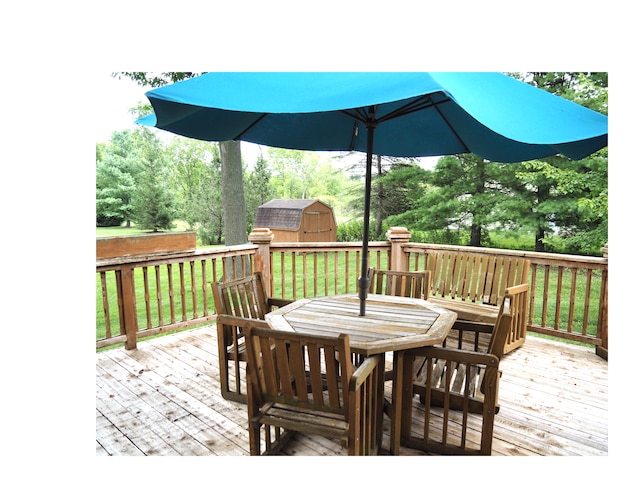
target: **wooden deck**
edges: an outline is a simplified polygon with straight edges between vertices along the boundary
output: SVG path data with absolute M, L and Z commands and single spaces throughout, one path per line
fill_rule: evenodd
M 248 440 L 246 407 L 224 400 L 219 392 L 217 346 L 215 327 L 208 326 L 141 342 L 136 350 L 128 351 L 121 347 L 96 354 L 96 456 L 114 455 L 127 456 L 219 456 L 248 455 Z M 564 344 L 529 335 L 524 346 L 506 356 L 501 363 L 503 373 L 499 392 L 501 409 L 495 420 L 493 456 L 607 456 L 609 439 L 608 386 L 608 363 L 594 354 L 592 348 Z M 340 444 L 321 437 L 297 435 L 284 449 L 283 455 L 347 455 Z M 386 417 L 383 448 L 389 448 L 389 423 Z M 402 447 L 401 455 L 421 455 L 425 453 Z

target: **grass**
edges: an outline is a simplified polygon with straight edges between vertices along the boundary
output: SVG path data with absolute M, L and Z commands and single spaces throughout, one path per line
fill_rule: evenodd
M 272 264 L 274 275 L 274 296 L 284 298 L 293 298 L 297 299 L 309 296 L 332 295 L 358 291 L 356 282 L 360 272 L 360 263 L 356 261 L 356 256 L 352 251 L 347 260 L 347 255 L 343 252 L 321 254 L 317 256 L 301 254 L 288 254 L 283 257 L 278 255 L 273 258 Z M 349 278 L 345 279 L 341 273 L 348 271 Z M 282 279 L 283 275 L 285 280 L 284 289 L 282 285 Z
M 138 229 L 134 224 L 130 227 L 121 226 L 113 227 L 96 227 L 96 237 L 125 236 L 152 233 L 148 230 Z M 171 232 L 182 232 L 188 230 L 186 223 L 181 221 L 176 221 L 176 228 L 172 229 Z
M 145 270 L 137 267 L 134 271 L 134 280 L 138 326 L 141 331 L 158 325 L 160 316 L 165 325 L 171 322 L 171 307 L 168 290 L 169 280 L 168 268 L 164 265 L 158 267 L 156 280 L 156 267 L 147 267 L 145 279 Z M 171 278 L 175 294 L 173 309 L 176 322 L 202 315 L 204 310 L 201 291 L 202 267 L 201 262 L 194 262 L 192 267 L 188 264 L 184 265 L 185 293 L 185 300 L 184 304 L 179 293 L 181 286 L 180 270 L 178 265 L 173 265 L 172 269 Z M 111 271 L 106 273 L 107 293 L 112 334 L 116 336 L 119 332 L 118 319 L 118 304 L 115 273 Z M 106 338 L 105 316 L 102 298 L 103 293 L 100 274 L 96 272 L 96 339 Z M 208 300 L 208 309 L 210 313 L 214 311 L 212 294 L 207 290 Z M 191 293 L 194 289 L 198 300 L 194 310 Z M 207 286 L 213 281 L 212 271 L 207 271 Z M 159 295 L 162 300 L 159 307 L 157 299 Z M 191 284 L 192 275 L 195 280 L 195 285 Z M 149 302 L 144 302 L 148 294 Z M 144 289 L 147 284 L 149 289 Z
M 576 290 L 573 307 L 573 322 L 570 329 L 568 322 L 571 307 L 570 303 L 571 285 L 572 280 L 570 271 L 565 269 L 562 276 L 561 293 L 561 300 L 559 306 L 558 324 L 556 327 L 556 313 L 558 309 L 556 302 L 556 294 L 558 290 L 558 267 L 550 267 L 546 319 L 546 326 L 562 331 L 569 331 L 581 333 L 585 330 L 587 334 L 593 336 L 597 335 L 598 311 L 602 275 L 601 271 L 594 271 L 592 275 L 591 291 L 587 313 L 587 327 L 584 329 L 585 306 L 587 274 L 586 270 L 578 270 L 576 280 Z M 534 309 L 534 321 L 535 325 L 541 325 L 542 320 L 544 297 L 544 274 L 543 269 L 538 269 L 536 276 L 536 285 Z

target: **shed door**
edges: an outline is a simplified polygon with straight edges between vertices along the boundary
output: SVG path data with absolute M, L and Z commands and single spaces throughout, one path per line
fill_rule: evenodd
M 330 212 L 315 212 L 311 211 L 309 212 L 304 212 L 303 221 L 303 241 L 308 242 L 319 242 L 328 241 L 329 237 L 329 232 L 331 231 L 330 218 Z

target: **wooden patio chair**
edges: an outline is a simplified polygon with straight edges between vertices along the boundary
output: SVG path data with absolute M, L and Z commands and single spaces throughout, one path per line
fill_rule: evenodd
M 504 295 L 496 325 L 466 321 L 456 321 L 448 338 L 443 347 L 426 347 L 409 350 L 404 355 L 404 377 L 401 384 L 404 391 L 420 395 L 420 405 L 413 401 L 413 395 L 404 393 L 401 426 L 401 442 L 410 447 L 443 454 L 491 454 L 494 418 L 499 410 L 498 393 L 500 376 L 499 363 L 504 354 L 505 344 L 509 335 L 514 312 L 522 306 L 521 297 L 528 297 L 528 285 L 520 291 Z M 413 416 L 419 417 L 423 428 L 411 430 Z M 423 431 L 423 437 L 416 436 L 413 431 Z
M 263 317 L 274 308 L 286 305 L 292 300 L 272 298 L 267 296 L 261 272 L 257 272 L 249 276 L 227 282 L 212 282 L 212 288 L 216 311 L 218 315 L 217 326 L 221 392 L 223 398 L 241 403 L 247 403 L 247 395 L 240 374 L 243 366 L 246 362 L 246 354 L 243 330 L 238 321 L 221 318 L 221 316 L 239 317 L 254 320 L 263 326 L 268 327 Z M 230 372 L 235 373 L 232 385 Z
M 376 269 L 370 268 L 369 273 L 370 282 L 369 293 L 418 298 L 427 300 L 429 295 L 431 280 L 431 272 L 427 270 L 417 271 L 412 272 Z M 385 373 L 385 381 L 389 381 L 393 379 L 394 371 L 388 369 Z
M 431 272 L 426 270 L 411 272 L 374 269 L 369 269 L 370 281 L 369 293 L 399 296 L 428 299 L 431 283 Z
M 382 432 L 382 415 L 384 358 L 382 354 L 368 357 L 357 367 L 352 364 L 349 338 L 346 334 L 337 337 L 303 334 L 248 326 L 245 332 L 248 355 L 247 377 L 250 450 L 251 455 L 277 453 L 296 432 L 302 432 L 340 439 L 350 455 L 376 454 L 380 445 Z M 260 430 L 264 430 L 264 437 L 261 441 Z
M 266 314 L 273 310 L 274 307 L 281 307 L 293 302 L 291 300 L 269 297 L 266 291 L 262 272 L 256 272 L 248 276 L 227 282 L 213 282 L 212 287 L 216 311 L 219 314 L 231 315 L 239 317 L 258 319 L 264 319 Z

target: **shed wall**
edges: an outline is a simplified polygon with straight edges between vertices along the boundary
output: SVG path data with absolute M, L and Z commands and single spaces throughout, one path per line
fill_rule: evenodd
M 274 235 L 274 242 L 335 242 L 337 237 L 335 217 L 332 208 L 320 201 L 309 201 L 293 200 L 289 202 L 285 200 L 272 200 L 258 209 L 255 226 L 270 228 Z M 307 207 L 301 208 L 300 202 L 308 203 Z M 295 228 L 298 224 L 300 228 Z

